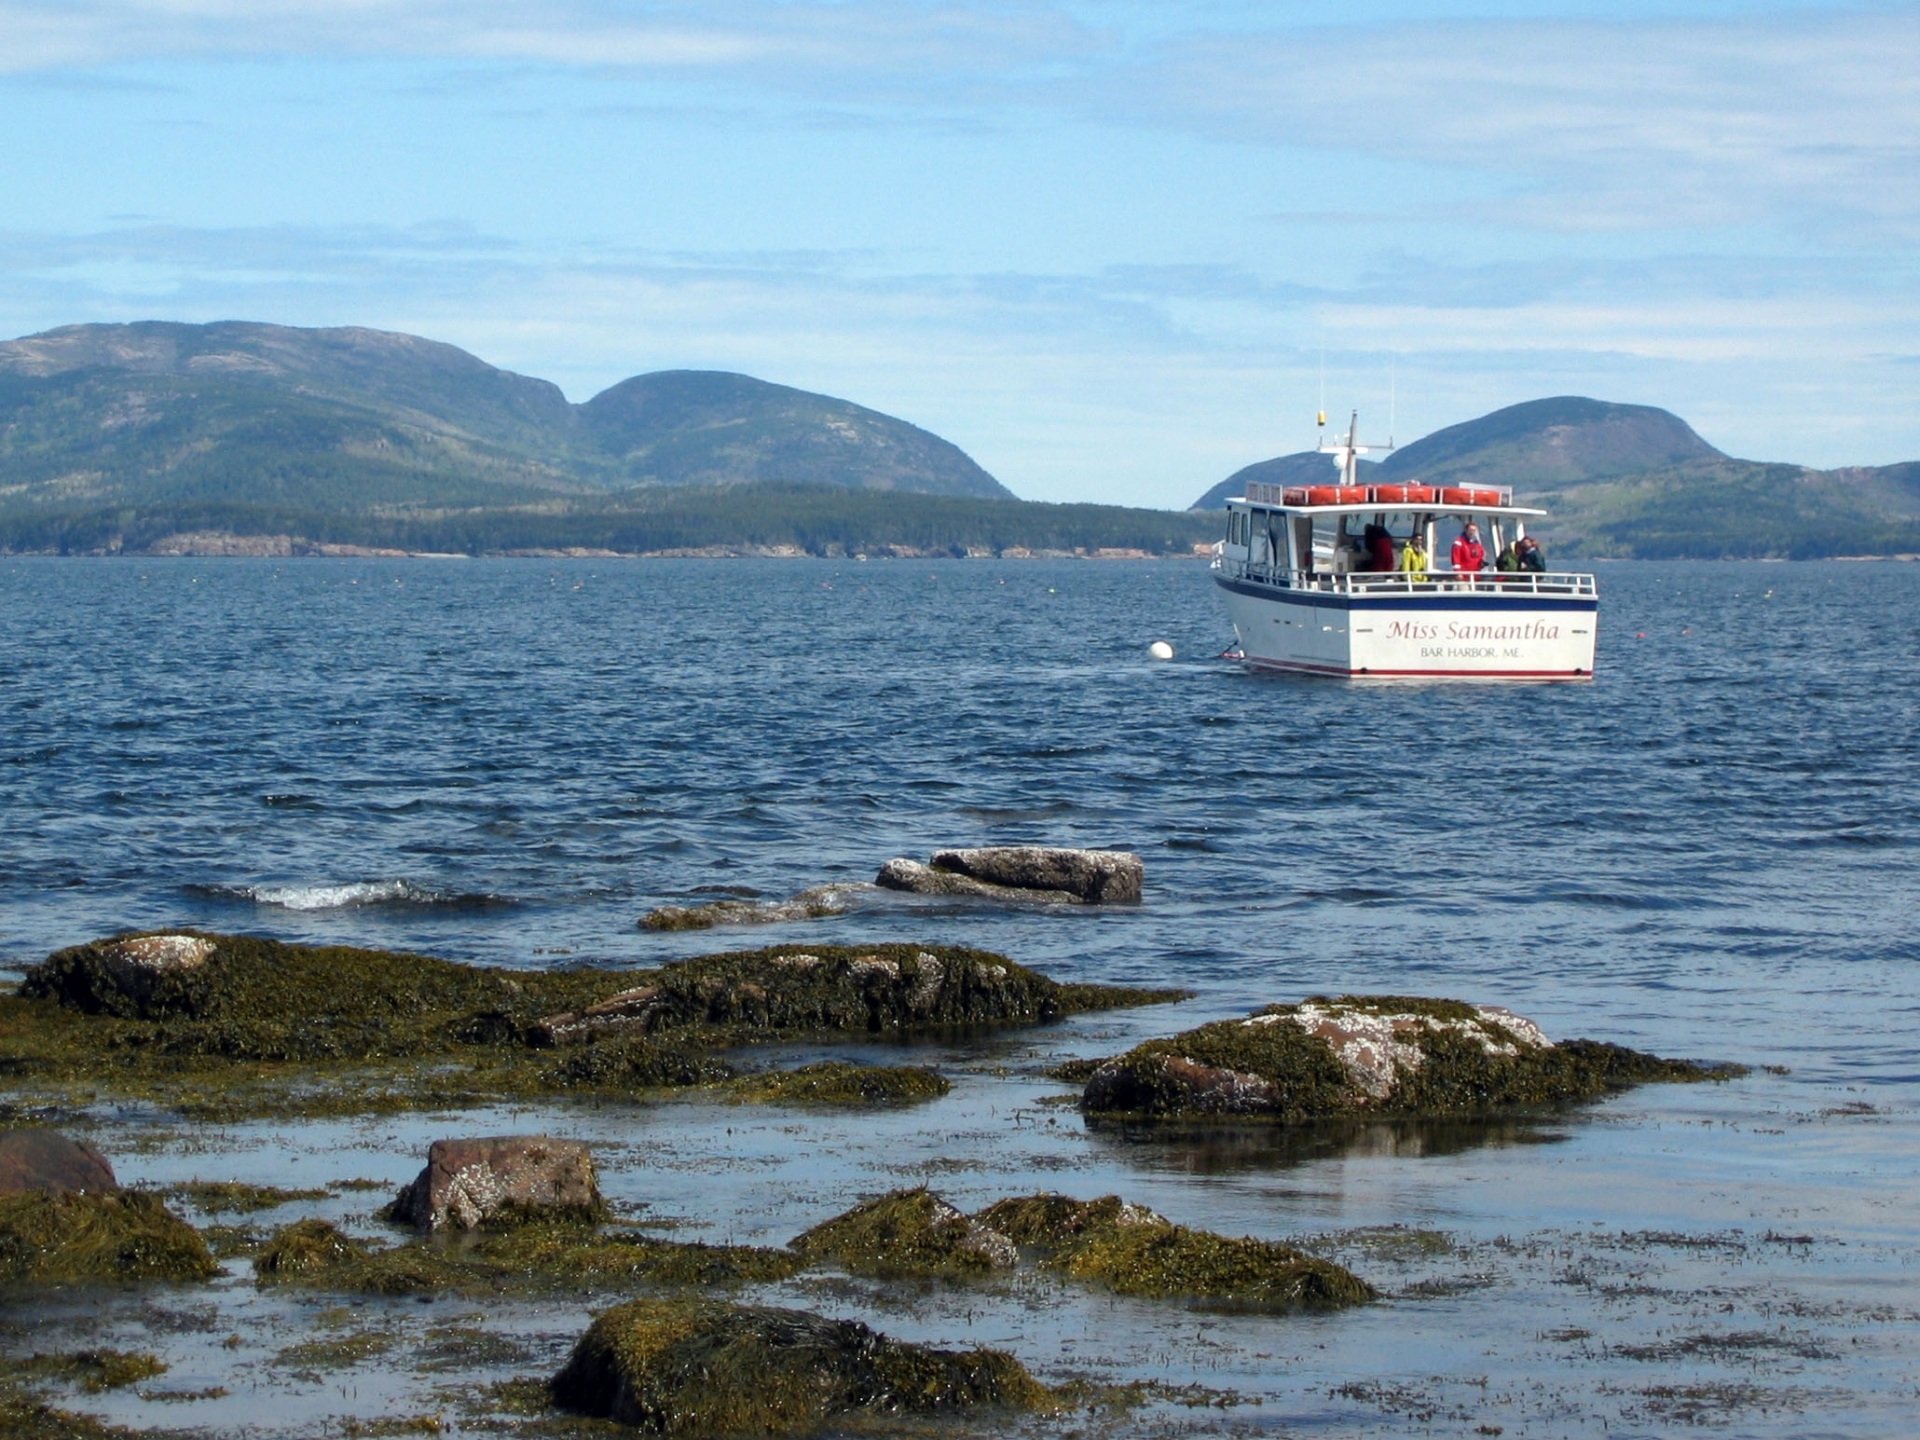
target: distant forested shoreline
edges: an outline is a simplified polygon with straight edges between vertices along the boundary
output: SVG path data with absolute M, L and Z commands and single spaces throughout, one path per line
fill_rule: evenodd
M 0 553 L 80 556 L 194 554 L 295 556 L 336 553 L 503 555 L 519 553 L 876 555 L 984 555 L 1125 553 L 1184 557 L 1218 539 L 1218 516 L 1089 504 L 1060 504 L 776 484 L 726 487 L 647 488 L 614 496 L 546 500 L 532 505 L 391 514 L 351 513 L 232 501 L 0 510 Z

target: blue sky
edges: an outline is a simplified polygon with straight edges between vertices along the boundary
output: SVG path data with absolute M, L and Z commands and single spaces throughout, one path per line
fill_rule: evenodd
M 630 374 L 677 366 L 738 370 L 894 412 L 954 440 L 1024 498 L 1182 506 L 1242 463 L 1311 446 L 1319 400 L 1403 441 L 1509 403 L 1565 392 L 1670 407 L 1730 454 L 1827 466 L 1920 459 L 1920 4 L 1572 3 L 921 3 L 887 0 L 724 0 L 692 6 L 589 0 L 0 0 L 0 336 L 93 320 L 237 318 L 406 330 L 459 344 L 492 363 L 556 381 L 577 401 Z

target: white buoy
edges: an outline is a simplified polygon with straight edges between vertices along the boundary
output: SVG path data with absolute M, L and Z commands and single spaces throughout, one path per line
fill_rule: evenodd
M 1149 654 L 1153 659 L 1165 661 L 1174 658 L 1174 649 L 1171 644 L 1165 641 L 1155 641 L 1149 647 Z

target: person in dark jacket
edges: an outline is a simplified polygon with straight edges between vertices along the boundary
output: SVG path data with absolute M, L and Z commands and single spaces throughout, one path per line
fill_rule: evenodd
M 1451 548 L 1451 568 L 1456 572 L 1475 574 L 1486 567 L 1486 554 L 1475 522 L 1468 521 Z
M 1543 574 L 1546 569 L 1544 553 L 1537 541 L 1530 536 L 1525 536 L 1516 542 L 1518 568 Z

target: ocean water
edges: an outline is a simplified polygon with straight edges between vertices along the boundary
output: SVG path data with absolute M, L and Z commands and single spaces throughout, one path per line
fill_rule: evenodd
M 672 1161 L 607 1161 L 628 1202 L 706 1225 L 709 1238 L 781 1240 L 901 1175 L 934 1176 L 963 1205 L 1046 1184 L 1088 1195 L 1117 1190 L 1189 1223 L 1280 1239 L 1317 1235 L 1396 1298 L 1311 1326 L 1079 1300 L 1034 1323 L 1031 1305 L 837 1295 L 896 1334 L 1006 1344 L 1048 1375 L 1089 1371 L 1230 1389 L 1240 1398 L 1205 1423 L 1151 1405 L 1129 1425 L 1350 1433 L 1562 1433 L 1903 1434 L 1920 1373 L 1920 1059 L 1920 706 L 1920 566 L 1888 564 L 1604 564 L 1597 679 L 1573 686 L 1350 685 L 1255 674 L 1216 657 L 1233 637 L 1199 562 L 262 561 L 0 560 L 0 973 L 118 928 L 182 926 L 391 947 L 486 963 L 651 965 L 699 950 L 787 941 L 934 940 L 990 947 L 1062 979 L 1185 984 L 1195 1000 L 948 1055 L 955 1096 L 850 1132 L 788 1115 L 710 1134 L 697 1105 L 643 1125 Z M 1310 993 L 1446 995 L 1512 1007 L 1549 1031 L 1765 1068 L 1726 1086 L 1647 1089 L 1548 1126 L 1453 1136 L 1391 1130 L 1321 1153 L 1256 1138 L 1150 1143 L 1087 1131 L 1070 1110 L 1041 1113 L 1041 1064 Z M 1014 910 L 881 898 L 835 919 L 676 936 L 636 928 L 652 906 L 868 879 L 887 857 L 990 842 L 1135 849 L 1147 861 L 1146 903 L 1121 910 Z M 186 1158 L 97 1119 L 136 1180 L 208 1175 L 208 1145 L 241 1179 L 289 1184 L 275 1138 L 238 1126 Z M 445 1116 L 316 1131 L 305 1163 L 404 1179 Z M 267 1424 L 237 1398 L 147 1415 L 130 1399 L 97 1402 L 125 1423 Z M 1421 1260 L 1368 1238 L 1391 1225 L 1445 1233 L 1455 1249 Z M 638 1122 L 598 1114 L 565 1121 L 620 1155 Z

